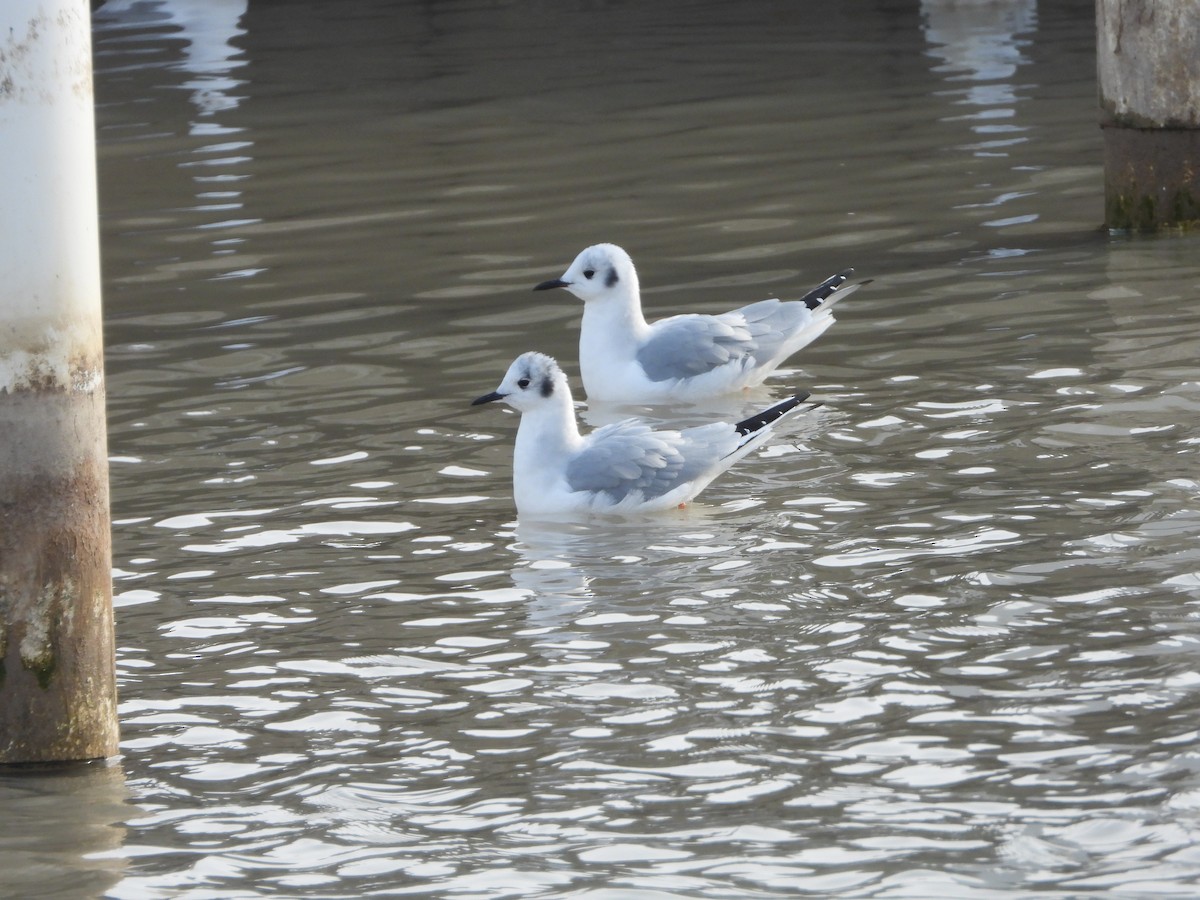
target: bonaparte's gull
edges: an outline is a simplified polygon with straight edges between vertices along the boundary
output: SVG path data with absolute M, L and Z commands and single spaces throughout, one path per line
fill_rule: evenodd
M 758 385 L 790 356 L 816 338 L 835 322 L 829 307 L 867 282 L 843 286 L 853 269 L 835 274 L 797 301 L 763 300 L 720 315 L 683 314 L 648 324 L 642 313 L 637 273 L 629 254 L 614 244 L 597 244 L 582 251 L 560 278 L 539 283 L 533 290 L 564 288 L 585 302 L 578 349 L 582 380 L 589 399 L 622 402 L 654 402 L 698 399 Z
M 521 414 L 515 442 L 513 470 L 514 497 L 519 515 L 539 517 L 591 513 L 626 515 L 684 506 L 721 473 L 767 440 L 775 422 L 807 399 L 808 393 L 796 395 L 738 423 L 716 423 L 678 430 L 655 430 L 634 418 L 605 426 L 585 435 L 580 434 L 567 378 L 554 359 L 539 352 L 525 352 L 513 362 L 496 391 L 473 400 L 473 406 L 501 399 Z

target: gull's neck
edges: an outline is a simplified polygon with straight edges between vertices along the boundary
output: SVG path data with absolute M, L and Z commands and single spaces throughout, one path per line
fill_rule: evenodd
M 564 378 L 558 378 L 553 395 L 535 408 L 522 413 L 515 441 L 514 456 L 514 492 L 519 507 L 523 497 L 535 497 L 544 491 L 548 482 L 561 473 L 565 466 L 568 456 L 576 451 L 582 443 L 575 415 L 572 398 Z
M 641 308 L 639 287 L 635 274 L 630 273 L 619 287 L 606 296 L 585 302 L 580 335 L 580 364 L 585 383 L 601 378 L 607 365 L 631 361 L 650 330 Z

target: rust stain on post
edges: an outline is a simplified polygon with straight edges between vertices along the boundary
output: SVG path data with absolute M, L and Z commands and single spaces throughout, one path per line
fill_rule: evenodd
M 0 391 L 0 451 L 20 465 L 0 466 L 0 763 L 97 758 L 117 753 L 116 698 L 111 590 L 111 561 L 103 391 L 39 390 Z

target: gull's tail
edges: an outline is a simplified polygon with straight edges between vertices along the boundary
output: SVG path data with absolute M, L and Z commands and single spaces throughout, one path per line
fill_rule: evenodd
M 842 286 L 854 272 L 854 268 L 848 268 L 827 279 L 799 300 L 810 310 L 815 310 L 819 307 L 828 308 L 863 285 L 870 283 L 870 280 L 862 281 L 842 289 Z
M 806 392 L 802 392 L 734 425 L 738 434 L 745 437 L 752 437 L 769 426 L 794 409 L 809 398 L 810 394 Z M 816 408 L 820 403 L 813 403 L 809 408 Z

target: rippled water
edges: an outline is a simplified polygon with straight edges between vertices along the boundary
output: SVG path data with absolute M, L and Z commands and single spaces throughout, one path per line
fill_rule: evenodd
M 106 2 L 95 14 L 123 756 L 102 768 L 1 780 L 0 859 L 13 896 L 212 897 L 787 897 L 1193 896 L 1200 888 L 1200 475 L 1200 244 L 1194 236 L 1134 239 L 1104 235 L 1090 2 L 769 4 L 262 3 Z M 514 416 L 470 406 L 526 348 L 558 355 L 576 383 L 577 301 L 528 291 L 598 239 L 632 251 L 652 314 L 723 308 L 801 290 L 847 264 L 875 281 L 839 307 L 839 323 L 763 390 L 703 407 L 633 410 L 674 423 L 741 414 L 797 385 L 826 401 L 675 516 L 552 528 L 515 520 L 509 486 Z M 629 410 L 580 409 L 592 425 Z

